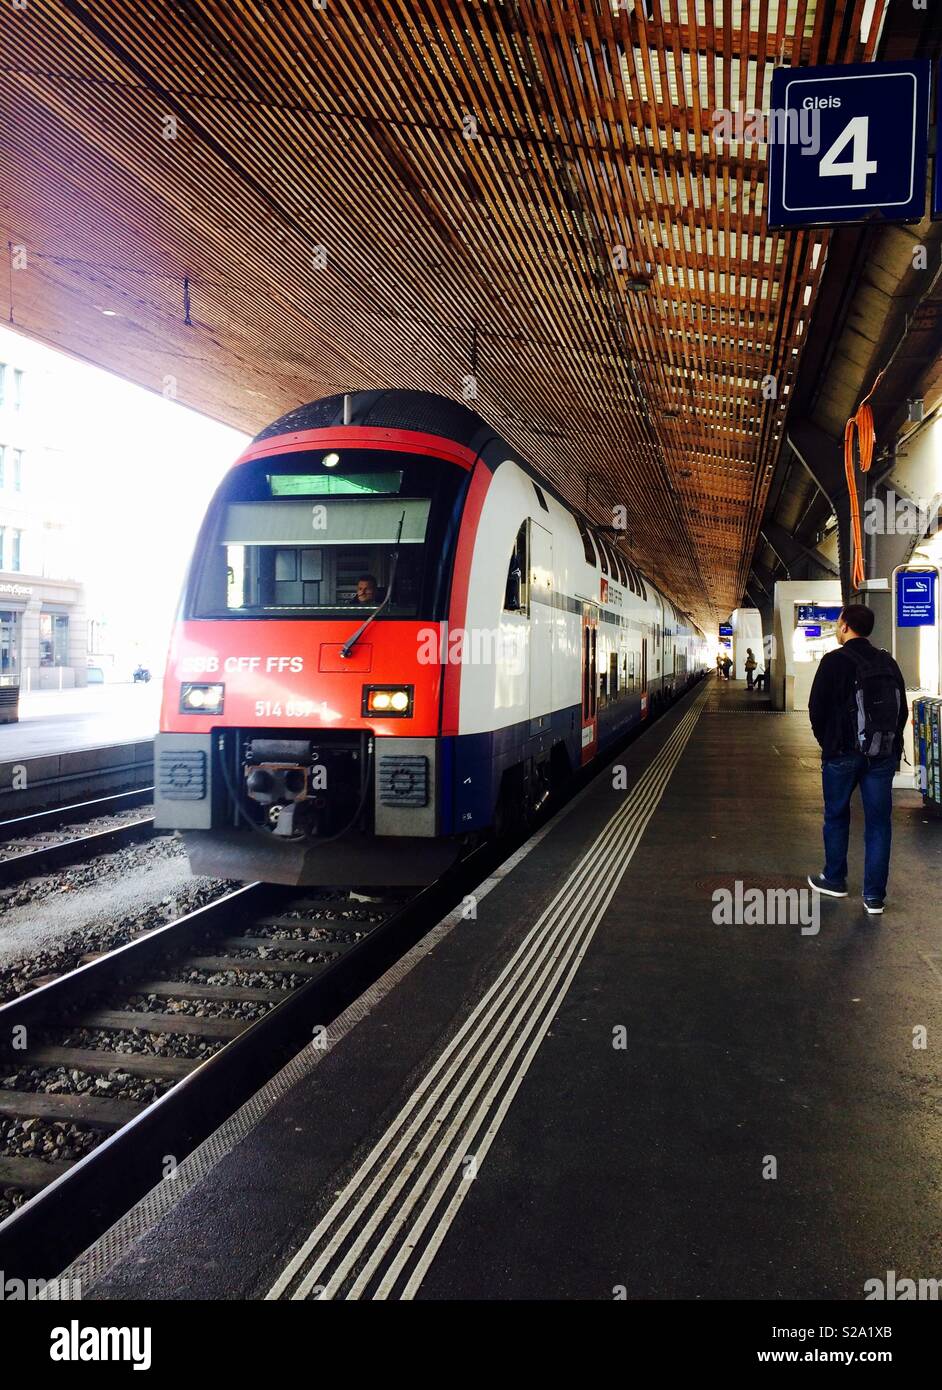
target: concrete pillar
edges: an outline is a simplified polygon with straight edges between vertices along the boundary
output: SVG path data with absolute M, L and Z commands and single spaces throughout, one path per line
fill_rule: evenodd
M 757 662 L 757 669 L 764 666 L 762 619 L 758 609 L 743 607 L 734 611 L 731 620 L 733 631 L 733 678 L 746 680 L 745 664 L 748 648 L 751 648 Z

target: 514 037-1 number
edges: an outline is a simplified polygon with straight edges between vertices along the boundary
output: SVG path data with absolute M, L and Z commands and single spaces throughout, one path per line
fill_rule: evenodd
M 255 701 L 255 717 L 260 718 L 283 717 L 296 718 L 310 718 L 322 712 L 321 707 L 312 700 L 293 700 L 283 703 L 279 701 Z

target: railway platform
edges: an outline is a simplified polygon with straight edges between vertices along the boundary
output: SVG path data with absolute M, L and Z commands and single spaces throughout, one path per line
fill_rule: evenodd
M 17 723 L 0 726 L 0 762 L 61 754 L 119 743 L 153 739 L 157 729 L 161 691 L 159 682 L 154 681 L 147 685 L 96 685 L 73 690 L 24 692 L 20 698 L 20 717 Z
M 939 1124 L 942 951 L 938 933 L 942 853 L 917 793 L 897 791 L 890 889 L 885 916 L 868 918 L 859 897 L 862 845 L 859 803 L 852 835 L 849 899 L 823 902 L 797 893 L 821 866 L 819 757 L 804 715 L 772 713 L 766 697 L 709 678 L 658 720 L 448 919 L 319 1039 L 77 1263 L 86 1299 L 422 1298 L 427 1299 L 864 1299 L 890 1278 L 941 1276 L 937 1239 L 942 1213 Z

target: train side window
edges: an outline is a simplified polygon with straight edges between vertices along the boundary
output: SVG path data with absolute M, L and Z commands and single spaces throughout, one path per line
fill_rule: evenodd
M 583 545 L 586 562 L 593 568 L 597 567 L 597 563 L 596 553 L 592 538 L 584 519 L 577 514 L 576 519 Z
M 516 537 L 508 568 L 503 607 L 505 611 L 528 612 L 529 538 L 529 523 L 526 519 L 521 525 Z
M 607 577 L 610 573 L 609 560 L 605 543 L 601 536 L 595 534 L 594 539 L 599 558 L 599 562 L 602 573 Z
M 640 592 L 643 599 L 647 602 L 647 597 L 646 588 L 643 579 L 642 579 L 639 570 L 638 575 L 638 580 L 640 588 Z
M 618 690 L 619 665 L 617 651 L 610 654 L 609 685 L 609 697 L 613 700 L 617 698 Z
M 539 504 L 542 510 L 548 512 L 549 510 L 544 494 L 540 487 L 534 482 L 533 485 L 537 498 Z

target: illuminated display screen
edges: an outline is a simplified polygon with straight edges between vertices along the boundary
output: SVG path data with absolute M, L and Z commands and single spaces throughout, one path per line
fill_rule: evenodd
M 342 475 L 327 473 L 313 475 L 295 474 L 269 474 L 271 497 L 322 496 L 347 496 L 367 494 L 398 495 L 402 480 L 402 471 L 383 472 Z
M 809 605 L 796 605 L 797 623 L 836 622 L 841 612 L 841 605 L 825 605 L 809 604 Z

